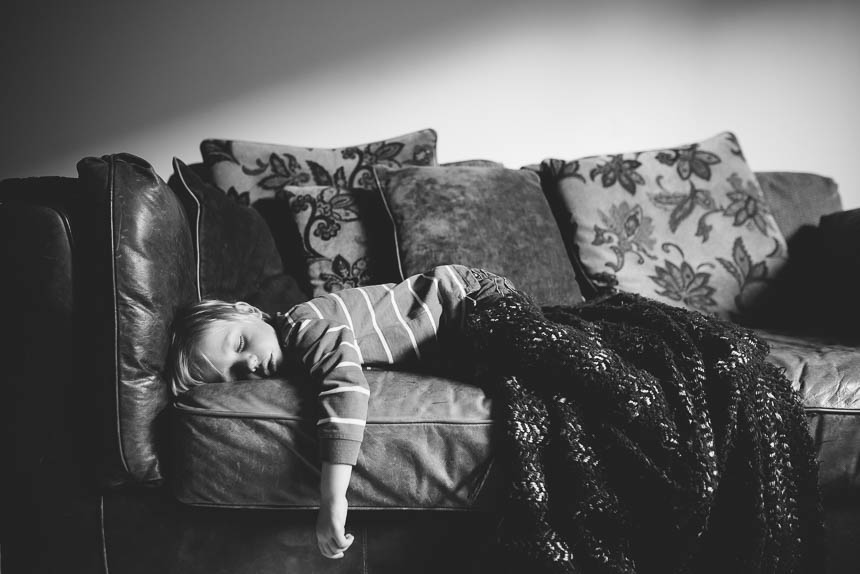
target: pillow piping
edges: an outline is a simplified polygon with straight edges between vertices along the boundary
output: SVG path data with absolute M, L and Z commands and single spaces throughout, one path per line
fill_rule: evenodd
M 183 171 L 179 166 L 179 159 L 175 156 L 172 161 L 172 165 L 177 176 L 181 183 L 186 194 L 194 203 L 196 207 L 192 225 L 193 241 L 193 247 L 195 255 L 195 263 L 196 289 L 198 301 L 202 300 L 201 277 L 200 231 L 202 206 L 198 198 L 190 191 L 190 187 L 184 176 Z

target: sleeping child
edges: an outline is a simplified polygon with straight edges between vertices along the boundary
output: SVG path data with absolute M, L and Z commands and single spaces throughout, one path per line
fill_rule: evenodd
M 509 294 L 516 289 L 507 279 L 484 270 L 457 265 L 444 265 L 407 278 L 404 282 L 352 288 L 320 296 L 272 317 L 247 303 L 204 300 L 185 308 L 175 319 L 168 363 L 168 376 L 175 396 L 197 385 L 277 376 L 291 360 L 302 363 L 319 389 L 320 418 L 317 423 L 321 460 L 320 508 L 315 526 L 319 551 L 328 558 L 341 558 L 354 540 L 344 529 L 348 507 L 346 496 L 352 468 L 356 463 L 364 431 L 370 393 L 363 371 L 366 366 L 403 367 L 407 365 L 445 363 L 457 352 L 456 337 L 468 313 L 476 308 L 477 303 Z

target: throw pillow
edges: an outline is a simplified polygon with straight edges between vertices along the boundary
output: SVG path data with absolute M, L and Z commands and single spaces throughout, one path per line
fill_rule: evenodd
M 836 182 L 830 178 L 811 173 L 789 172 L 756 172 L 756 176 L 773 215 L 791 248 L 792 238 L 799 229 L 805 226 L 817 226 L 822 216 L 841 211 L 843 207 Z
M 445 167 L 492 167 L 501 168 L 506 167 L 501 163 L 491 160 L 473 159 L 471 160 L 464 160 L 452 162 L 447 162 L 439 165 Z
M 200 297 L 247 301 L 270 313 L 287 310 L 294 305 L 307 299 L 294 278 L 284 273 L 281 258 L 265 221 L 255 209 L 242 205 L 214 186 L 205 182 L 190 168 L 177 158 L 173 159 L 174 174 L 168 182 L 183 201 L 190 219 L 197 260 L 197 271 Z
M 432 128 L 380 141 L 341 148 L 324 149 L 240 141 L 209 139 L 201 142 L 201 151 L 205 163 L 210 167 L 214 183 L 220 188 L 254 203 L 257 199 L 291 194 L 289 189 L 298 186 L 323 186 L 350 189 L 373 189 L 372 166 L 377 164 L 398 167 L 404 165 L 436 165 L 436 133 Z
M 298 187 L 286 186 L 283 198 L 289 205 L 289 217 L 300 232 L 304 255 L 304 270 L 314 296 L 347 288 L 379 283 L 394 282 L 397 278 L 396 253 L 392 238 L 391 224 L 386 215 L 384 206 L 377 192 L 331 186 L 316 186 Z
M 648 296 L 668 303 L 736 319 L 752 309 L 765 287 L 785 264 L 787 252 L 785 240 L 768 207 L 755 176 L 747 164 L 735 135 L 725 132 L 703 141 L 668 149 L 588 157 L 573 161 L 545 160 L 541 165 L 542 179 L 547 197 L 557 214 L 586 297 L 614 287 Z
M 376 166 L 374 170 L 395 228 L 401 278 L 424 271 L 437 265 L 454 263 L 483 268 L 511 279 L 515 286 L 530 294 L 540 304 L 575 304 L 582 300 L 572 268 L 567 258 L 557 225 L 542 193 L 537 175 L 528 171 L 486 167 L 408 167 L 397 169 Z
M 345 288 L 396 280 L 396 256 L 391 240 L 390 223 L 375 187 L 371 166 L 436 165 L 436 132 L 428 129 L 378 142 L 335 149 L 320 149 L 236 141 L 206 140 L 200 145 L 204 160 L 210 166 L 215 184 L 230 196 L 260 207 L 260 211 L 284 218 L 280 223 L 270 216 L 266 220 L 273 229 L 297 225 L 305 261 L 303 265 L 312 297 Z M 287 202 L 289 209 L 262 208 L 263 200 Z
M 837 184 L 830 178 L 810 173 L 786 172 L 756 172 L 756 176 L 776 222 L 786 239 L 789 257 L 776 282 L 768 288 L 768 295 L 763 304 L 757 306 L 755 314 L 745 318 L 745 323 L 758 327 L 771 328 L 819 328 L 824 325 L 835 326 L 839 322 L 832 319 L 836 316 L 829 307 L 831 302 L 839 301 L 841 306 L 846 300 L 833 295 L 837 286 L 832 277 L 832 270 L 837 267 L 832 247 L 823 239 L 829 214 L 843 212 Z

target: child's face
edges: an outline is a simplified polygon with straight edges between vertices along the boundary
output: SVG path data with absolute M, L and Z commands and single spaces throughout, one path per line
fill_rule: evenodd
M 274 328 L 259 317 L 250 314 L 242 319 L 218 321 L 205 330 L 197 346 L 197 359 L 205 374 L 205 381 L 209 383 L 262 378 L 274 376 L 283 363 L 283 355 Z

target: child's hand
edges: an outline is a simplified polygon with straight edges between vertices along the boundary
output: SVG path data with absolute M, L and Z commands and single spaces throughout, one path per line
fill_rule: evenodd
M 318 515 L 316 525 L 316 532 L 318 547 L 323 556 L 334 559 L 342 558 L 346 550 L 350 547 L 354 540 L 353 534 L 345 534 L 345 524 L 348 506 L 345 496 L 337 499 L 322 502 Z

